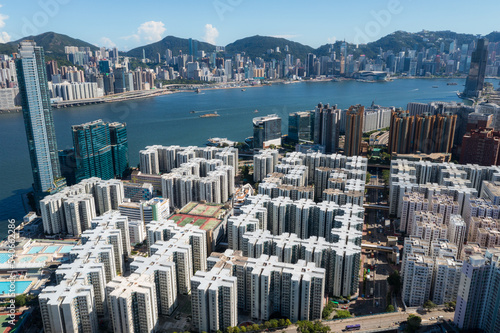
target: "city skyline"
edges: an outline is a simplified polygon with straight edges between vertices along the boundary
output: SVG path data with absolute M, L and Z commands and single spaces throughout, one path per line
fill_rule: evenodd
M 401 30 L 410 32 L 451 30 L 456 32 L 486 35 L 493 31 L 498 30 L 494 23 L 495 14 L 500 8 L 500 4 L 488 0 L 480 9 L 470 8 L 466 11 L 454 11 L 453 15 L 446 16 L 441 13 L 453 10 L 449 2 L 433 4 L 433 12 L 417 3 L 405 3 L 399 0 L 390 0 L 385 3 L 376 4 L 363 0 L 358 3 L 360 10 L 352 15 L 335 15 L 335 13 L 352 12 L 349 4 L 345 3 L 332 4 L 325 1 L 317 1 L 314 6 L 303 6 L 298 9 L 298 3 L 287 2 L 286 7 L 278 3 L 265 3 L 265 11 L 258 3 L 239 0 L 217 0 L 209 3 L 199 2 L 196 7 L 196 11 L 186 15 L 168 15 L 169 12 L 180 12 L 182 5 L 174 3 L 156 3 L 154 14 L 147 10 L 137 11 L 122 3 L 119 7 L 98 3 L 100 10 L 92 10 L 97 2 L 92 1 L 84 8 L 69 6 L 65 0 L 51 0 L 46 2 L 33 2 L 33 6 L 24 6 L 21 11 L 19 4 L 11 3 L 0 4 L 0 42 L 8 42 L 49 31 L 61 32 L 99 46 L 114 47 L 124 51 L 155 42 L 169 35 L 185 38 L 191 38 L 224 46 L 236 40 L 257 34 L 267 36 L 281 37 L 315 47 L 339 40 L 345 40 L 356 44 L 374 41 L 395 31 Z M 308 24 L 307 18 L 318 14 L 318 8 L 331 9 L 334 20 L 318 18 L 322 23 L 320 30 L 316 24 Z M 464 21 L 482 21 L 481 29 L 463 31 Z M 82 30 L 83 20 L 91 15 L 93 24 L 87 24 Z M 465 1 L 453 2 L 453 6 L 467 5 Z M 104 24 L 115 29 L 103 29 Z

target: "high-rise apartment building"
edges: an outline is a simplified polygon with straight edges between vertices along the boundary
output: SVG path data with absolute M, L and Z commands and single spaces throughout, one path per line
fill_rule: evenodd
M 46 66 L 43 48 L 31 41 L 20 42 L 19 57 L 16 61 L 19 89 L 31 164 L 33 176 L 33 185 L 37 206 L 39 200 L 45 196 L 56 192 L 66 185 L 65 179 L 61 176 L 55 132 L 50 101 L 50 95 L 47 82 Z
M 486 72 L 486 68 L 488 59 L 488 41 L 483 38 L 478 40 L 476 50 L 472 54 L 470 67 L 469 74 L 466 81 L 465 88 L 463 94 L 466 97 L 480 97 L 484 86 L 484 81 Z
M 451 153 L 454 141 L 454 137 L 457 119 L 457 115 L 447 114 L 439 114 L 435 115 L 427 114 L 418 114 L 412 117 L 408 111 L 399 110 L 392 112 L 388 147 L 390 153 L 407 154 L 418 153 L 418 152 L 427 154 L 434 153 Z
M 223 262 L 219 262 L 208 272 L 204 272 L 198 271 L 191 279 L 191 293 L 192 297 L 191 301 L 192 307 L 193 324 L 199 332 L 213 332 L 222 331 L 229 327 L 237 326 L 238 320 L 238 313 L 237 309 L 238 301 L 238 287 L 237 278 L 233 276 L 229 267 L 226 268 Z
M 324 105 L 320 103 L 316 106 L 314 113 L 313 139 L 316 144 L 324 145 L 326 153 L 335 153 L 338 148 L 340 132 L 340 111 L 336 105 L 330 107 L 329 104 Z
M 472 255 L 464 262 L 462 270 L 456 304 L 454 322 L 462 330 L 480 330 L 487 333 L 494 333 L 500 331 L 500 251 L 496 249 L 488 249 L 484 255 Z
M 485 166 L 498 165 L 500 164 L 500 132 L 496 131 L 491 128 L 480 128 L 478 129 L 474 129 L 464 135 L 463 138 L 460 159 L 460 164 L 477 164 Z
M 360 154 L 361 150 L 362 137 L 364 122 L 364 107 L 360 105 L 356 105 L 349 108 L 346 114 L 346 121 L 345 140 L 344 151 L 346 156 L 355 156 Z
M 231 274 L 237 278 L 237 308 L 249 312 L 253 319 L 268 320 L 273 313 L 279 312 L 293 322 L 300 320 L 315 320 L 321 318 L 325 288 L 325 269 L 316 267 L 313 262 L 307 263 L 303 260 L 299 260 L 294 264 L 280 262 L 277 256 L 262 255 L 258 258 L 250 258 L 243 256 L 240 251 L 228 250 L 224 253 L 213 253 L 208 260 L 208 268 L 213 269 L 222 264 L 230 268 Z M 277 288 L 273 286 L 282 286 Z

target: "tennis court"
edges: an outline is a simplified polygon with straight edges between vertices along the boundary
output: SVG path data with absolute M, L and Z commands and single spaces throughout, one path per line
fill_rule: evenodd
M 198 204 L 195 208 L 190 211 L 189 213 L 193 215 L 202 215 L 207 208 L 207 206 L 202 204 Z
M 190 212 L 197 204 L 196 202 L 191 202 L 189 203 L 181 209 L 180 213 L 181 213 L 185 214 Z

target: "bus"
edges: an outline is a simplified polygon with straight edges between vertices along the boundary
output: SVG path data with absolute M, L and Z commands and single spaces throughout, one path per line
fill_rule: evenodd
M 360 324 L 356 324 L 354 325 L 348 325 L 345 327 L 345 331 L 351 331 L 360 330 Z

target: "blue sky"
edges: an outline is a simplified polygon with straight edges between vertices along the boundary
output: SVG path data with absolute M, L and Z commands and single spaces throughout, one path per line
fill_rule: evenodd
M 276 0 L 149 0 L 144 2 L 125 0 L 120 1 L 72 0 L 0 0 L 0 42 L 15 40 L 28 35 L 51 31 L 62 33 L 101 46 L 111 47 L 116 45 L 120 50 L 127 50 L 134 47 L 154 42 L 168 35 L 207 41 L 220 45 L 225 45 L 235 40 L 254 35 L 280 36 L 315 47 L 343 38 L 350 42 L 361 43 L 372 41 L 397 30 L 415 32 L 423 30 L 449 30 L 466 33 L 483 34 L 500 30 L 498 15 L 500 11 L 500 0 L 483 0 L 479 9 L 471 1 L 459 0 L 424 1 L 408 0 L 359 0 L 355 1 L 321 0 L 314 1 Z

